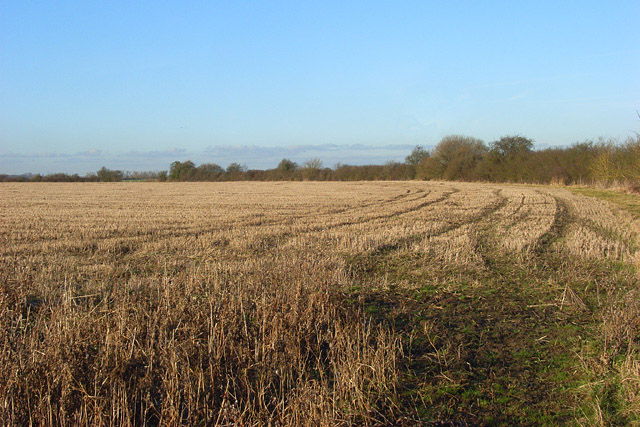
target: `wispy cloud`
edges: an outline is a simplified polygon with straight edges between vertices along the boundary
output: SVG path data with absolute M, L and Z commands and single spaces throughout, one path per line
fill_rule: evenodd
M 169 157 L 182 157 L 188 154 L 187 150 L 183 148 L 174 148 L 162 151 L 157 150 L 151 151 L 138 151 L 134 150 L 122 153 L 119 153 L 114 156 L 117 158 L 126 158 L 149 159 L 163 159 Z
M 37 159 L 59 159 L 95 157 L 102 157 L 102 150 L 90 150 L 81 152 L 71 153 L 45 152 L 27 153 L 0 153 L 0 159 L 14 159 L 18 160 Z
M 527 91 L 522 92 L 515 95 L 506 99 L 505 101 L 508 102 L 512 102 L 520 100 L 525 98 L 535 92 L 531 90 L 527 90 Z

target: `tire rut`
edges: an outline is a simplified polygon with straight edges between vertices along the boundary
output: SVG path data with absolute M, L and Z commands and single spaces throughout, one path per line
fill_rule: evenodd
M 553 221 L 548 231 L 538 238 L 536 242 L 533 245 L 533 252 L 539 257 L 549 252 L 551 245 L 563 237 L 565 234 L 566 229 L 570 222 L 569 210 L 565 201 L 556 196 L 552 196 L 556 206 Z
M 389 253 L 407 246 L 424 238 L 430 238 L 440 236 L 470 224 L 475 224 L 492 215 L 507 204 L 508 198 L 502 195 L 500 189 L 493 192 L 497 197 L 497 201 L 483 208 L 477 213 L 460 221 L 456 221 L 433 233 L 419 233 L 397 239 L 395 242 L 381 245 L 373 250 L 369 255 L 374 257 L 388 255 Z
M 453 194 L 461 190 L 455 189 L 452 191 L 443 193 L 441 196 L 435 199 L 426 201 L 402 210 L 389 213 L 351 220 L 347 220 L 332 224 L 313 226 L 303 230 L 290 231 L 269 235 L 263 236 L 261 245 L 263 250 L 271 249 L 282 243 L 283 239 L 332 230 L 338 229 L 344 227 L 369 223 L 375 221 L 400 217 L 401 216 L 447 200 Z M 411 200 L 413 201 L 426 197 L 430 193 L 425 193 L 422 197 Z
M 92 254 L 98 251 L 98 245 L 110 242 L 126 243 L 131 249 L 128 253 L 135 252 L 135 249 L 145 242 L 147 237 L 153 237 L 155 241 L 165 240 L 175 238 L 197 238 L 215 232 L 230 232 L 241 226 L 245 228 L 283 225 L 302 218 L 319 218 L 365 209 L 371 206 L 390 205 L 406 201 L 412 202 L 426 198 L 432 192 L 428 190 L 417 190 L 419 191 L 401 193 L 390 198 L 331 211 L 324 212 L 317 216 L 309 215 L 301 215 L 287 216 L 280 219 L 270 220 L 250 221 L 239 225 L 233 223 L 195 230 L 188 226 L 178 226 L 168 230 L 160 228 L 150 230 L 146 232 L 139 232 L 134 235 L 126 235 L 121 231 L 109 232 L 103 236 L 92 238 L 77 245 L 69 245 L 68 252 L 78 254 L 88 252 Z M 315 227 L 295 233 L 287 232 L 275 235 L 265 236 L 265 240 L 270 241 L 288 237 L 294 234 L 305 234 L 343 226 L 369 222 L 394 216 L 396 212 L 389 214 L 366 218 L 362 221 L 346 221 L 326 227 Z M 422 203 L 416 207 L 406 211 L 398 211 L 402 214 L 415 210 L 437 201 L 431 201 Z M 41 243 L 60 241 L 60 238 L 40 238 Z M 20 255 L 19 251 L 9 255 Z

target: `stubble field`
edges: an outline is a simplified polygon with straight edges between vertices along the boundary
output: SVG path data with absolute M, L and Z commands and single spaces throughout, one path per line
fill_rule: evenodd
M 640 418 L 640 283 L 636 269 L 640 265 L 638 228 L 630 214 L 598 200 L 559 188 L 428 182 L 314 183 L 248 183 L 1 184 L 0 188 L 0 416 L 7 425 L 507 425 L 626 425 Z

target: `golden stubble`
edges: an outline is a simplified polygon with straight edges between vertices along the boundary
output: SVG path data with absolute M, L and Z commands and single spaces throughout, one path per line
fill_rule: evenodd
M 133 425 L 152 418 L 163 425 L 188 424 L 202 419 L 211 424 L 260 424 L 270 422 L 295 425 L 344 424 L 366 420 L 379 406 L 392 406 L 403 348 L 394 330 L 371 324 L 358 305 L 346 306 L 342 298 L 352 285 L 353 274 L 346 259 L 393 249 L 401 256 L 423 257 L 426 268 L 486 269 L 482 252 L 490 248 L 522 261 L 533 256 L 541 245 L 585 259 L 604 258 L 638 262 L 637 232 L 628 228 L 629 218 L 600 202 L 553 188 L 434 182 L 252 183 L 161 183 L 3 184 L 0 188 L 0 275 L 3 285 L 0 302 L 1 347 L 0 402 L 2 414 L 12 421 L 38 424 Z M 637 363 L 630 359 L 624 366 L 630 384 L 637 380 Z M 383 276 L 372 287 L 388 286 Z

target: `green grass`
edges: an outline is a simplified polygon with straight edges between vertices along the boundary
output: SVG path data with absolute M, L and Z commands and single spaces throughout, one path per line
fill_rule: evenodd
M 626 193 L 617 190 L 603 189 L 598 189 L 587 187 L 568 187 L 568 190 L 576 194 L 578 194 L 596 198 L 614 203 L 632 214 L 636 219 L 640 218 L 640 195 Z
M 559 291 L 548 287 L 548 278 L 566 274 L 561 270 L 547 269 L 543 275 L 531 276 L 530 265 L 515 266 L 511 260 L 501 259 L 496 255 L 493 260 L 494 269 L 482 272 L 472 271 L 449 274 L 446 287 L 437 288 L 434 271 L 408 276 L 404 273 L 411 257 L 385 260 L 386 273 L 401 279 L 406 285 L 393 291 L 370 289 L 361 289 L 366 312 L 374 321 L 389 324 L 403 335 L 406 354 L 400 386 L 405 388 L 406 401 L 398 403 L 406 410 L 425 401 L 429 403 L 416 414 L 424 422 L 485 422 L 491 420 L 491 424 L 504 425 L 514 422 L 520 425 L 536 425 L 543 419 L 553 424 L 570 423 L 574 418 L 574 409 L 578 404 L 573 389 L 576 385 L 576 370 L 579 362 L 570 356 L 579 351 L 582 341 L 574 338 L 579 335 L 584 339 L 596 339 L 593 326 L 596 319 L 589 314 L 570 306 L 561 311 L 556 307 L 527 308 L 527 306 L 554 301 Z M 378 271 L 365 269 L 364 281 L 371 281 Z M 480 279 L 482 286 L 469 286 L 471 282 Z M 418 268 L 414 259 L 412 271 Z

